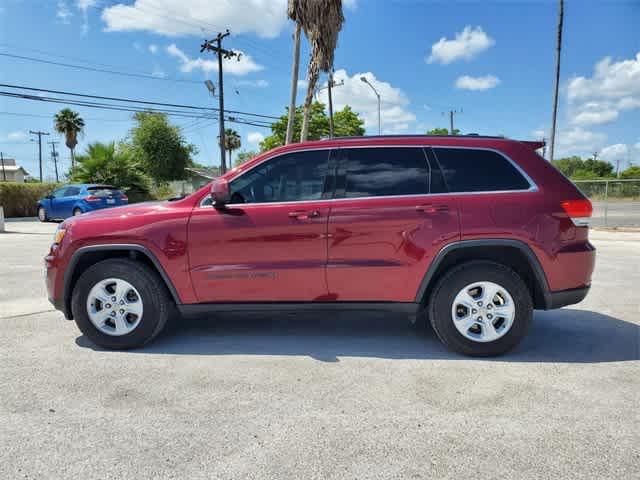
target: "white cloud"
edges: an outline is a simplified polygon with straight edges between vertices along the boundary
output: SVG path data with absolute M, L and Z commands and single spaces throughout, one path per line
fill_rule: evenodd
M 166 78 L 167 75 L 166 74 L 162 69 L 157 66 L 155 66 L 154 69 L 151 74 L 153 77 L 160 78 Z
M 485 90 L 493 88 L 500 84 L 500 80 L 496 76 L 490 75 L 475 77 L 465 75 L 458 78 L 455 83 L 456 88 L 461 89 L 474 90 Z
M 56 16 L 61 22 L 65 24 L 69 24 L 73 14 L 64 0 L 61 0 L 57 2 Z
M 18 141 L 25 140 L 29 137 L 25 131 L 12 131 L 7 134 L 6 138 L 10 141 Z
M 218 70 L 218 60 L 214 57 L 206 59 L 200 57 L 192 59 L 181 50 L 174 44 L 167 46 L 167 53 L 172 56 L 178 58 L 180 62 L 180 71 L 188 73 L 199 69 L 206 73 Z M 237 58 L 223 59 L 224 64 L 223 68 L 225 73 L 241 76 L 253 72 L 263 70 L 264 67 L 254 62 L 251 56 L 247 55 L 240 51 L 236 51 L 242 54 L 239 61 Z
M 460 59 L 469 60 L 478 54 L 486 50 L 496 43 L 494 40 L 486 34 L 480 26 L 474 28 L 466 25 L 462 32 L 457 32 L 454 39 L 449 40 L 445 37 L 440 38 L 440 40 L 432 45 L 431 50 L 431 55 L 426 59 L 427 63 L 435 63 L 448 64 Z
M 365 128 L 371 133 L 377 133 L 377 98 L 370 86 L 361 81 L 360 77 L 365 77 L 373 85 L 380 95 L 381 99 L 381 121 L 383 133 L 400 133 L 408 130 L 410 125 L 416 118 L 414 114 L 408 110 L 409 100 L 403 91 L 386 82 L 378 80 L 372 72 L 356 73 L 350 77 L 343 68 L 334 72 L 334 82 L 339 83 L 344 81 L 344 85 L 332 89 L 334 111 L 341 110 L 345 105 L 349 105 L 354 111 L 360 114 L 365 123 Z M 327 89 L 322 89 L 318 96 L 323 103 L 328 104 L 328 96 Z
M 614 163 L 619 160 L 622 162 L 627 160 L 630 151 L 629 147 L 625 144 L 614 144 L 604 147 L 600 152 L 599 157 L 604 160 Z
M 240 86 L 244 86 L 260 88 L 266 88 L 269 86 L 269 82 L 267 80 L 263 79 L 260 79 L 256 80 L 241 80 L 236 83 L 236 85 Z
M 541 129 L 536 129 L 531 132 L 531 136 L 537 139 L 539 139 L 546 138 L 546 134 L 545 130 Z
M 299 79 L 297 82 L 297 87 L 298 91 L 302 90 L 306 90 L 308 86 L 308 81 L 305 79 Z
M 88 10 L 96 6 L 98 0 L 77 0 L 76 4 L 79 10 L 81 10 L 83 17 L 82 33 L 85 34 L 89 31 L 88 14 Z
M 150 44 L 148 47 L 148 49 L 150 53 L 155 55 L 158 51 L 158 46 L 154 44 Z
M 555 156 L 557 158 L 567 155 L 578 155 L 585 156 L 590 155 L 595 151 L 599 151 L 605 144 L 607 137 L 605 134 L 586 130 L 580 127 L 574 127 L 567 130 L 562 129 L 557 132 L 556 139 L 557 144 Z
M 596 63 L 592 77 L 577 76 L 571 79 L 567 86 L 567 96 L 569 103 L 569 113 L 572 124 L 583 126 L 609 123 L 617 120 L 621 112 L 640 108 L 640 51 L 634 58 L 617 62 L 613 62 L 609 56 Z
M 262 133 L 258 132 L 249 132 L 247 136 L 248 143 L 256 146 L 261 142 L 263 141 L 265 137 Z
M 144 30 L 169 36 L 190 35 L 209 35 L 213 32 L 222 31 L 227 28 L 235 34 L 252 33 L 265 38 L 275 38 L 288 23 L 286 14 L 287 0 L 240 0 L 212 2 L 205 0 L 136 0 L 132 3 L 119 3 L 105 8 L 102 13 L 102 18 L 106 24 L 106 31 L 127 31 Z

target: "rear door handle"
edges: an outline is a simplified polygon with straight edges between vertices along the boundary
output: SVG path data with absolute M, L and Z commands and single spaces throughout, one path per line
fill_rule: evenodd
M 446 205 L 440 204 L 426 204 L 422 205 L 418 205 L 414 208 L 417 210 L 415 211 L 430 214 L 449 212 L 449 207 Z
M 320 212 L 316 210 L 308 211 L 300 210 L 302 211 L 293 211 L 288 213 L 289 218 L 295 218 L 299 220 L 306 220 L 310 218 L 315 218 L 320 216 Z

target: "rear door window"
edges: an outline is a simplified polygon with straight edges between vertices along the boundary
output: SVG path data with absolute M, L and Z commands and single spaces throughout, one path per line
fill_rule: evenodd
M 80 191 L 80 188 L 78 187 L 67 187 L 64 193 L 64 196 L 67 197 L 75 196 L 79 195 Z
M 434 147 L 433 151 L 441 170 L 443 179 L 450 192 L 475 192 L 528 190 L 531 185 L 519 170 L 506 158 L 497 152 L 489 150 L 462 148 L 448 148 Z
M 339 185 L 336 196 L 350 198 L 385 196 L 417 195 L 429 193 L 429 167 L 423 148 L 405 147 L 381 147 L 379 148 L 346 148 L 342 150 L 342 159 L 339 171 Z
M 123 195 L 121 191 L 115 188 L 111 187 L 90 187 L 87 189 L 89 194 L 98 197 L 115 197 Z

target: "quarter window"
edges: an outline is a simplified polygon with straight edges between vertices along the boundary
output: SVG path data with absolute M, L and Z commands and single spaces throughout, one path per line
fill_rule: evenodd
M 440 166 L 444 180 L 450 192 L 472 192 L 525 190 L 530 188 L 530 184 L 512 163 L 499 153 L 489 150 L 460 149 L 452 148 L 433 148 Z
M 288 202 L 321 199 L 328 165 L 329 150 L 292 152 L 266 161 L 231 182 L 231 204 L 278 202 Z
M 348 198 L 361 197 L 411 195 L 429 193 L 429 167 L 424 152 L 421 148 L 399 147 L 391 148 L 351 148 L 343 150 L 344 167 L 345 183 L 344 196 Z

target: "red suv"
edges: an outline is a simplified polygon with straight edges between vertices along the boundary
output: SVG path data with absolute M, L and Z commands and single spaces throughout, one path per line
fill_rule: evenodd
M 596 252 L 587 239 L 591 204 L 571 182 L 534 151 L 541 143 L 477 136 L 385 136 L 345 138 L 295 144 L 270 151 L 220 177 L 212 184 L 181 200 L 139 204 L 90 213 L 61 223 L 46 261 L 49 300 L 98 345 L 109 348 L 140 347 L 155 338 L 174 314 L 202 314 L 214 311 L 244 311 L 360 309 L 406 312 L 412 320 L 428 319 L 439 338 L 451 349 L 469 355 L 497 355 L 515 346 L 527 332 L 534 309 L 552 309 L 580 302 L 589 290 Z

